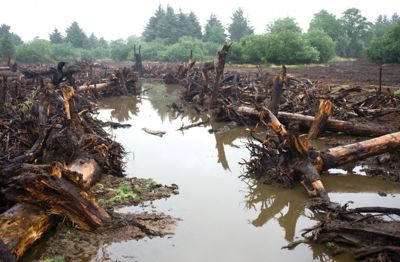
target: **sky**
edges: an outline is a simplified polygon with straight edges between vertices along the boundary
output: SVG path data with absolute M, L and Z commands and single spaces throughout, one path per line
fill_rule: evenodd
M 240 7 L 244 9 L 245 14 L 254 28 L 256 33 L 264 33 L 267 24 L 279 18 L 287 16 L 294 17 L 303 30 L 307 30 L 310 21 L 315 13 L 322 9 L 326 10 L 340 17 L 345 9 L 354 7 L 360 9 L 363 15 L 370 21 L 374 21 L 379 14 L 386 14 L 390 16 L 395 12 L 400 13 L 400 3 L 395 0 L 383 0 L 377 1 L 357 0 L 287 0 L 282 1 L 256 0 L 145 0 L 138 1 L 132 0 L 69 0 L 65 1 L 45 0 L 1 0 L 0 4 L 1 8 L 0 24 L 7 24 L 11 27 L 11 31 L 21 36 L 24 41 L 29 41 L 36 37 L 47 39 L 50 33 L 56 28 L 64 34 L 65 30 L 73 21 L 77 21 L 86 34 L 94 33 L 97 37 L 103 37 L 109 41 L 134 35 L 140 36 L 149 19 L 160 4 L 165 8 L 169 3 L 177 12 L 180 8 L 184 13 L 194 11 L 203 27 L 211 13 L 215 14 L 226 27 L 230 24 L 232 13 Z

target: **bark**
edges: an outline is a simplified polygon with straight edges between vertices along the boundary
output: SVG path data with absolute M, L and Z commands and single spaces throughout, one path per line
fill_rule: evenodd
M 0 215 L 0 234 L 1 238 L 0 243 L 0 260 L 11 261 L 20 259 L 29 247 L 31 246 L 39 239 L 55 224 L 55 220 L 53 216 L 49 216 L 44 209 L 29 204 L 19 203 Z
M 320 100 L 318 113 L 315 117 L 309 130 L 308 137 L 308 139 L 313 139 L 317 138 L 319 134 L 324 128 L 328 119 L 332 113 L 333 111 L 334 106 L 330 101 L 324 100 Z

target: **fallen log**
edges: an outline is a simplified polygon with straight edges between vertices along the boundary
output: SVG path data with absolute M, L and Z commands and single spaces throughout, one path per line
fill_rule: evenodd
M 364 141 L 342 146 L 334 147 L 320 153 L 320 156 L 316 158 L 317 160 L 316 166 L 318 170 L 326 170 L 330 168 L 368 158 L 369 157 L 379 155 L 384 153 L 393 151 L 400 148 L 400 131 L 395 133 L 389 134 L 375 138 Z
M 78 87 L 77 86 L 77 91 L 80 92 L 86 91 L 94 89 L 97 91 L 101 91 L 105 90 L 110 87 L 114 85 L 114 83 L 112 82 L 108 82 L 106 83 L 101 83 L 89 85 L 82 85 Z
M 29 247 L 30 247 L 48 231 L 55 223 L 54 216 L 49 216 L 45 210 L 39 207 L 23 203 L 19 203 L 0 215 L 0 260 L 3 261 L 15 261 L 20 259 Z
M 353 122 L 332 119 L 328 119 L 325 126 L 324 130 L 336 132 L 341 132 L 345 134 L 353 135 L 358 136 L 379 136 L 391 133 L 398 131 L 381 125 L 367 124 L 361 124 Z M 282 122 L 286 124 L 291 123 L 297 123 L 301 126 L 308 128 L 311 126 L 315 118 L 313 117 L 295 113 L 279 112 L 278 117 Z
M 395 132 L 400 130 L 371 124 L 360 124 L 352 122 L 332 119 L 327 119 L 324 130 L 336 132 L 340 132 L 351 135 L 360 136 L 379 136 Z M 278 118 L 282 123 L 287 124 L 292 123 L 296 123 L 303 127 L 310 128 L 315 119 L 315 117 L 295 113 L 279 112 L 278 114 Z M 246 106 L 240 106 L 232 108 L 238 113 L 246 115 L 252 117 L 258 118 L 259 114 L 258 110 L 252 107 Z

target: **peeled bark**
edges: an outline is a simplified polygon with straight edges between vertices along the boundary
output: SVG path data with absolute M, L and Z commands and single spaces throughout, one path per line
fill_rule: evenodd
M 29 247 L 31 246 L 39 239 L 55 224 L 53 216 L 49 216 L 44 209 L 29 204 L 19 203 L 0 215 L 0 234 L 1 238 L 0 241 L 0 260 L 11 261 L 20 259 Z
M 332 113 L 333 111 L 334 106 L 330 101 L 324 100 L 320 100 L 318 113 L 315 117 L 313 122 L 309 130 L 308 137 L 308 139 L 313 139 L 317 138 L 319 134 L 324 128 L 328 119 Z

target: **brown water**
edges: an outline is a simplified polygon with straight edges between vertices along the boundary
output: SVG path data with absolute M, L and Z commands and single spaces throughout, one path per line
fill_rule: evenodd
M 247 132 L 245 128 L 241 127 L 219 135 L 208 133 L 209 129 L 223 126 L 216 122 L 206 127 L 197 127 L 183 132 L 175 130 L 182 126 L 207 119 L 190 112 L 179 116 L 169 111 L 166 105 L 178 100 L 179 87 L 145 84 L 144 89 L 154 87 L 141 98 L 130 97 L 105 99 L 101 104 L 99 117 L 103 119 L 133 124 L 131 128 L 125 129 L 110 130 L 117 140 L 122 143 L 127 152 L 127 176 L 148 177 L 164 184 L 177 183 L 179 187 L 180 194 L 164 200 L 160 200 L 137 207 L 125 207 L 120 212 L 163 212 L 182 219 L 178 224 L 175 235 L 169 237 L 127 241 L 113 244 L 106 248 L 112 260 L 125 261 L 256 261 L 353 261 L 347 256 L 330 256 L 322 246 L 299 245 L 295 250 L 280 249 L 290 241 L 298 239 L 303 228 L 313 226 L 312 213 L 304 208 L 308 198 L 302 187 L 289 190 L 273 187 L 242 179 L 243 169 L 238 163 L 249 156 L 245 147 Z M 349 165 L 342 169 L 330 170 L 335 173 L 343 173 L 347 175 L 325 175 L 323 179 L 332 200 L 343 204 L 350 200 L 355 202 L 350 206 L 399 206 L 400 188 L 393 184 L 355 174 L 360 172 L 358 167 Z M 162 138 L 145 133 L 142 128 L 167 132 Z M 378 189 L 388 193 L 388 197 L 380 197 L 377 193 Z

